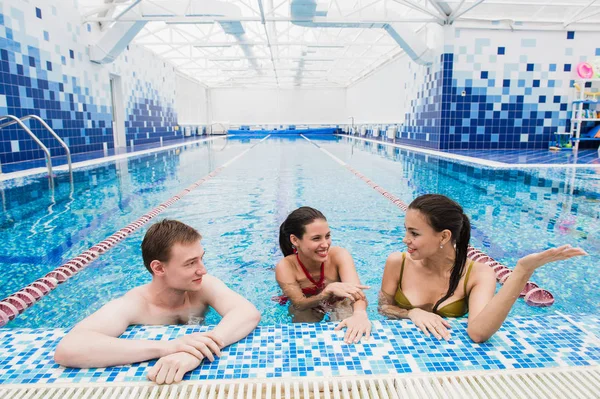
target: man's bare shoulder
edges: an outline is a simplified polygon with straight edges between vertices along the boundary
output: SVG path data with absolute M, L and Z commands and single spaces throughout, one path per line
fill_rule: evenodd
M 146 312 L 146 306 L 143 294 L 144 291 L 143 286 L 134 288 L 122 296 L 109 301 L 98 310 L 77 324 L 73 330 L 83 329 L 97 331 L 112 336 L 119 336 L 129 324 L 143 324 L 143 318 Z
M 188 293 L 192 294 L 192 297 L 197 298 L 201 300 L 206 298 L 206 296 L 212 294 L 216 290 L 220 288 L 225 285 L 220 279 L 214 276 L 209 274 L 205 274 L 202 278 L 201 288 L 197 291 L 191 292 Z
M 139 286 L 132 289 L 127 292 L 120 298 L 127 302 L 143 302 L 148 299 L 149 293 L 148 288 L 148 284 Z
M 122 296 L 110 302 L 114 306 L 118 306 L 124 308 L 129 315 L 136 318 L 144 314 L 148 308 L 150 303 L 149 299 L 150 295 L 148 291 L 148 285 L 144 285 L 133 288 Z
M 221 297 L 224 295 L 226 296 L 231 291 L 223 281 L 217 277 L 212 275 L 207 274 L 204 275 L 200 289 L 196 291 L 188 291 L 187 293 L 194 307 L 203 307 L 210 306 Z
M 209 274 L 204 275 L 201 288 L 193 293 L 195 298 L 204 302 L 205 303 L 209 303 L 217 297 L 224 295 L 228 295 L 235 292 L 223 281 L 217 277 Z

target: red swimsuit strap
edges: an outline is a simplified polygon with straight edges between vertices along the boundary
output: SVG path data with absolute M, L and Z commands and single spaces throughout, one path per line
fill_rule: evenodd
M 324 282 L 324 263 L 325 262 L 321 263 L 320 270 L 320 278 L 318 282 L 315 281 L 301 261 L 297 253 L 296 252 L 296 257 L 298 262 L 307 278 L 319 289 L 323 288 Z

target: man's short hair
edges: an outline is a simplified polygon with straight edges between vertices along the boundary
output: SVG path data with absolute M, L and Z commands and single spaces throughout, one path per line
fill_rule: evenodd
M 141 245 L 143 261 L 145 266 L 150 273 L 153 274 L 150 264 L 154 260 L 158 260 L 162 262 L 168 262 L 171 256 L 171 248 L 176 244 L 192 244 L 201 240 L 202 236 L 197 230 L 181 222 L 174 220 L 165 219 L 154 224 L 149 228 L 145 235 Z

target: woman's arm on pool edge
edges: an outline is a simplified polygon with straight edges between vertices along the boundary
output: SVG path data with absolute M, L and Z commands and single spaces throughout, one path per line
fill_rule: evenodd
M 566 245 L 557 248 L 553 248 L 539 253 L 535 253 L 524 257 L 519 260 L 513 272 L 495 296 L 496 279 L 493 270 L 487 266 L 479 267 L 476 280 L 469 295 L 469 312 L 467 333 L 474 342 L 481 343 L 489 339 L 501 326 L 525 285 L 535 270 L 545 264 L 588 254 L 581 249 Z
M 335 331 L 347 327 L 344 339 L 346 343 L 359 342 L 363 336 L 368 340 L 371 333 L 371 323 L 366 312 L 368 302 L 364 294 L 360 291 L 355 294 L 353 300 L 353 315 L 345 319 L 336 326 Z M 338 266 L 338 272 L 342 283 L 350 283 L 360 287 L 361 283 L 352 257 L 348 251 L 344 248 L 336 247 L 332 254 L 333 260 Z M 365 290 L 370 287 L 363 286 Z

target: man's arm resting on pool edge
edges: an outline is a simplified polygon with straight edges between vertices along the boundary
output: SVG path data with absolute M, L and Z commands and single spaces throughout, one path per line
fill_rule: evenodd
M 223 348 L 244 338 L 255 329 L 260 321 L 261 317 L 260 313 L 253 304 L 239 294 L 227 287 L 222 281 L 215 277 L 210 275 L 204 275 L 204 285 L 202 293 L 204 302 L 211 306 L 222 317 L 221 321 L 208 334 L 221 341 Z
M 54 358 L 57 363 L 64 366 L 79 368 L 106 367 L 134 363 L 162 357 L 177 352 L 187 352 L 199 358 L 204 357 L 201 353 L 184 341 L 192 339 L 188 337 L 182 337 L 171 341 L 149 340 L 136 340 L 119 338 L 130 324 L 135 324 L 136 315 L 140 310 L 134 298 L 122 297 L 108 303 L 100 309 L 76 325 L 61 341 L 57 347 Z

